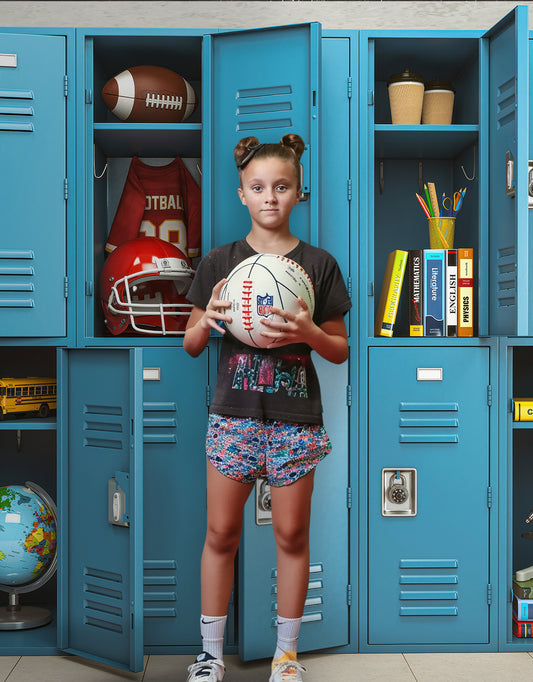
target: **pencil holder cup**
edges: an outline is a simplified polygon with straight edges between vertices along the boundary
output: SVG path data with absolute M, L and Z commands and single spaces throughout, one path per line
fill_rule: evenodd
M 432 249 L 449 249 L 453 248 L 455 225 L 455 218 L 451 217 L 441 217 L 437 218 L 428 218 L 429 229 L 430 247 Z

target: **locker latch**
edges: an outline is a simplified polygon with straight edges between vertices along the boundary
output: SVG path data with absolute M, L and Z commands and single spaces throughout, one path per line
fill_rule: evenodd
M 533 160 L 529 160 L 528 163 L 528 207 L 533 207 Z
M 129 527 L 130 523 L 129 515 L 127 513 L 127 501 L 126 490 L 129 490 L 129 474 L 117 471 L 114 476 L 108 480 L 108 522 L 113 525 L 125 527 Z
M 513 154 L 508 150 L 505 157 L 506 161 L 506 194 L 514 198 L 516 189 L 515 185 L 514 172 L 514 159 Z

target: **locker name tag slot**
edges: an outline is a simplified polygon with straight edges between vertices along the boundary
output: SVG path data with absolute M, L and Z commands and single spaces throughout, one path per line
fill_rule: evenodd
M 417 381 L 443 381 L 443 368 L 421 368 L 417 367 L 416 371 Z
M 144 367 L 143 370 L 143 381 L 160 381 L 161 377 L 161 371 L 159 367 Z
M 15 68 L 17 67 L 17 54 L 0 54 L 0 67 L 4 67 Z

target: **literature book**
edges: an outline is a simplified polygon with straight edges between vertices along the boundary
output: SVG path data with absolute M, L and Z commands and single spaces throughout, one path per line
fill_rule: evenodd
M 459 301 L 458 310 L 458 337 L 464 337 L 473 336 L 473 308 L 474 304 L 473 297 L 473 248 L 461 248 L 457 250 L 458 252 L 458 297 Z
M 408 284 L 409 306 L 409 332 L 410 336 L 424 336 L 423 323 L 423 250 L 410 250 L 408 253 Z
M 448 249 L 446 252 L 446 297 L 445 302 L 446 308 L 445 312 L 446 330 L 446 336 L 453 337 L 457 336 L 457 249 Z
M 445 308 L 444 304 L 445 298 L 444 285 L 445 281 L 444 274 L 445 272 L 444 249 L 429 249 L 424 251 L 423 267 L 424 273 L 424 335 L 427 336 L 437 337 L 444 336 L 445 330 L 445 324 L 444 320 Z
M 518 637 L 532 637 L 533 633 L 533 623 L 531 622 L 518 621 L 513 614 L 512 621 L 512 626 L 513 634 Z
M 513 598 L 513 612 L 515 616 L 517 621 L 533 621 L 533 600 L 529 599 L 520 599 L 514 593 Z
M 394 325 L 398 308 L 401 291 L 407 263 L 408 251 L 396 250 L 389 254 L 387 261 L 375 322 L 374 332 L 376 336 L 383 336 L 392 337 Z
M 533 599 L 533 578 L 526 581 L 516 581 L 514 578 L 512 584 L 513 593 L 520 599 Z
M 514 410 L 513 413 L 513 417 L 514 421 L 533 421 L 533 398 L 514 398 L 513 401 Z

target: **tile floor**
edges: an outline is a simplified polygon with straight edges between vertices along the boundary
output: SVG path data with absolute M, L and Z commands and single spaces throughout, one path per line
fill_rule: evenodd
M 358 654 L 354 655 L 303 654 L 300 659 L 309 671 L 305 677 L 305 682 L 432 682 L 533 682 L 533 653 L 517 652 L 510 653 Z M 190 656 L 151 655 L 146 657 L 144 671 L 136 674 L 124 672 L 107 666 L 76 657 L 64 656 L 0 656 L 0 682 L 117 682 L 123 680 L 142 682 L 185 682 L 187 665 L 192 661 Z M 267 682 L 270 662 L 265 660 L 251 663 L 241 663 L 236 656 L 226 656 L 227 672 L 224 682 Z

